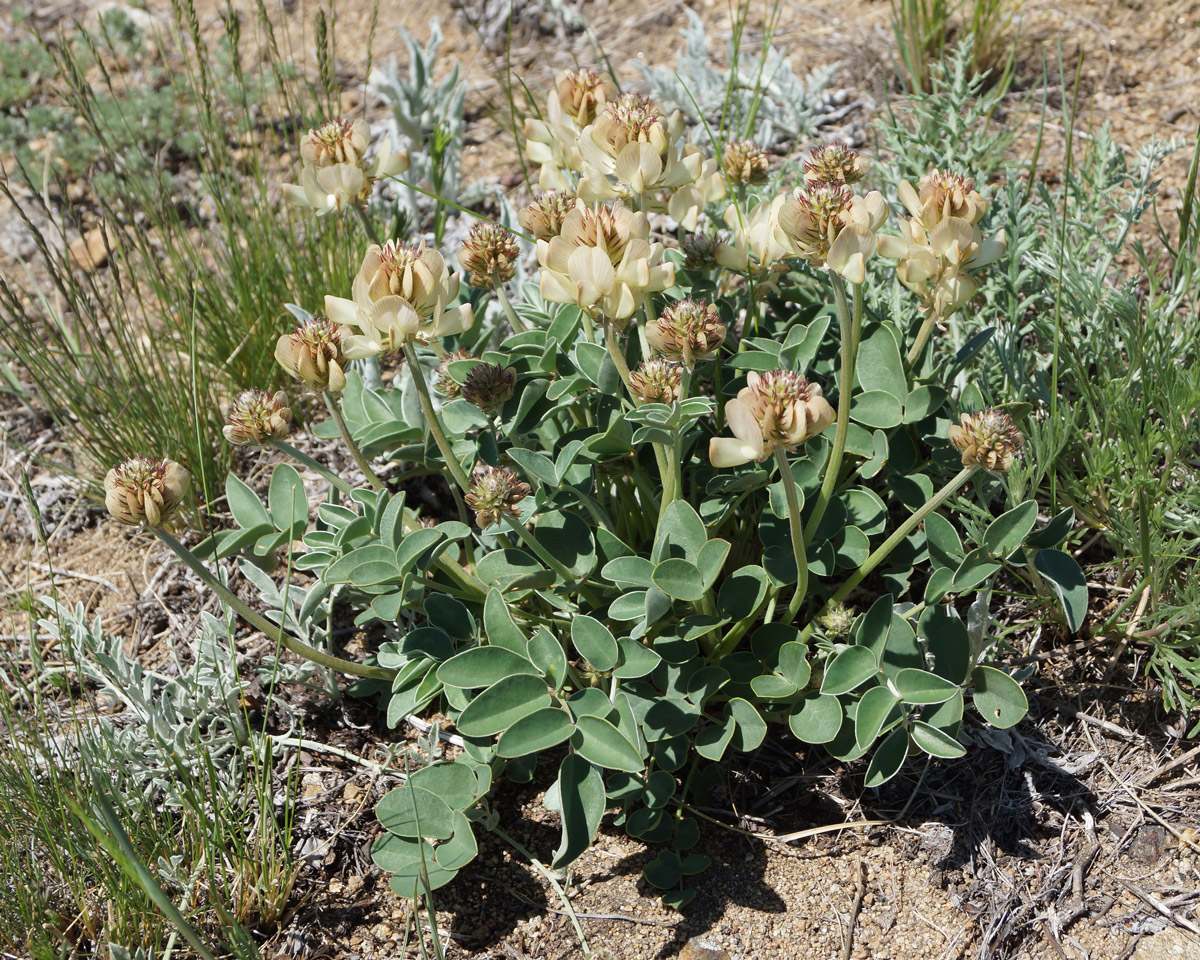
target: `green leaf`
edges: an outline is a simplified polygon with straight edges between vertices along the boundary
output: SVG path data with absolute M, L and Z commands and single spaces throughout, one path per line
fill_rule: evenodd
M 954 591 L 960 593 L 974 588 L 985 581 L 994 573 L 1001 568 L 1002 564 L 992 559 L 985 548 L 980 547 L 967 554 L 955 572 L 953 584 Z
M 653 809 L 659 809 L 665 806 L 674 794 L 677 786 L 676 779 L 671 773 L 663 770 L 656 770 L 647 778 L 644 793 L 644 800 L 647 806 Z
M 798 689 L 796 685 L 780 676 L 772 674 L 765 674 L 751 679 L 751 688 L 757 699 L 766 700 L 783 699 L 794 695 Z
M 461 811 L 472 806 L 480 793 L 478 781 L 474 772 L 464 763 L 449 761 L 442 761 L 420 768 L 409 777 L 409 783 L 438 796 L 454 810 Z
M 686 500 L 674 500 L 665 510 L 659 522 L 651 559 L 656 564 L 673 557 L 682 557 L 694 563 L 698 561 L 702 550 L 708 539 L 706 528 L 700 517 Z
M 845 649 L 835 656 L 828 665 L 822 682 L 821 693 L 834 696 L 851 691 L 878 674 L 878 662 L 875 655 L 870 649 L 860 646 L 853 646 Z
M 441 796 L 421 788 L 410 782 L 390 791 L 376 806 L 376 816 L 382 826 L 387 830 L 400 836 L 412 838 L 423 837 L 448 840 L 453 834 L 456 813 Z
M 475 697 L 458 718 L 457 727 L 463 735 L 473 737 L 486 737 L 499 733 L 523 717 L 549 705 L 551 701 L 545 680 L 537 676 L 515 675 L 502 679 Z
M 518 720 L 502 733 L 496 745 L 496 752 L 499 757 L 513 758 L 541 752 L 569 739 L 575 733 L 575 726 L 569 714 L 560 707 L 554 706 L 538 710 Z
M 778 655 L 777 673 L 786 679 L 798 689 L 802 689 L 807 686 L 811 677 L 811 666 L 807 659 L 807 644 L 790 640 L 781 646 Z
M 504 588 L 517 579 L 542 572 L 548 574 L 547 585 L 553 584 L 555 577 L 551 571 L 547 571 L 535 557 L 526 551 L 513 548 L 507 548 L 494 551 L 481 558 L 476 565 L 476 574 L 484 583 Z
M 527 655 L 530 661 L 551 683 L 556 691 L 560 688 L 569 675 L 566 653 L 557 639 L 543 627 L 539 627 L 529 642 Z
M 966 752 L 965 748 L 958 741 L 941 730 L 921 720 L 917 720 L 912 723 L 910 732 L 914 743 L 922 750 L 931 756 L 947 759 L 954 759 L 964 756 Z
M 880 326 L 860 344 L 855 363 L 855 372 L 858 381 L 864 391 L 882 391 L 896 398 L 906 397 L 908 393 L 908 381 L 896 339 L 886 326 Z
M 662 660 L 661 656 L 650 647 L 628 637 L 618 638 L 619 661 L 613 670 L 613 675 L 620 679 L 635 679 L 643 677 L 652 672 Z
M 1025 545 L 1039 549 L 1057 547 L 1066 539 L 1074 524 L 1075 516 L 1073 507 L 1066 507 L 1043 527 L 1026 538 Z
M 277 530 L 289 532 L 290 538 L 295 539 L 302 535 L 308 523 L 308 503 L 303 481 L 298 472 L 290 464 L 280 463 L 274 469 L 270 483 L 268 500 L 272 522 Z
M 560 814 L 563 836 L 551 866 L 558 868 L 573 862 L 590 846 L 599 828 L 606 804 L 604 785 L 599 771 L 579 755 L 569 755 L 561 762 L 558 779 L 546 793 L 544 807 Z
M 908 704 L 924 705 L 941 703 L 949 699 L 958 689 L 958 684 L 934 674 L 916 668 L 904 668 L 897 673 L 892 682 L 902 701 Z
M 746 619 L 758 608 L 766 593 L 768 585 L 768 578 L 765 570 L 758 566 L 746 565 L 737 570 L 723 582 L 718 592 L 717 602 L 721 613 L 735 621 Z
M 1037 516 L 1037 502 L 1031 499 L 1006 512 L 989 524 L 982 541 L 983 548 L 996 558 L 1003 559 L 1011 555 L 1024 540 L 1034 526 Z
M 484 607 L 484 628 L 491 645 L 504 648 L 523 656 L 527 649 L 528 640 L 510 615 L 507 603 L 498 589 L 493 587 L 488 592 Z
M 681 558 L 671 558 L 663 561 L 655 567 L 653 575 L 653 584 L 672 598 L 692 602 L 699 600 L 705 594 L 705 587 L 700 571 L 693 563 Z
M 989 666 L 979 666 L 972 673 L 974 688 L 973 701 L 982 718 L 992 726 L 1003 729 L 1012 727 L 1024 717 L 1028 710 L 1028 702 L 1025 693 L 1014 679 L 999 669 Z
M 667 849 L 662 851 L 643 868 L 643 875 L 650 884 L 661 889 L 665 889 L 675 886 L 680 880 L 682 876 L 681 861 L 679 856 L 675 851 Z
M 889 429 L 899 425 L 903 419 L 903 403 L 895 396 L 881 390 L 873 390 L 862 393 L 853 399 L 850 412 L 851 418 L 857 422 L 872 428 Z
M 934 656 L 934 673 L 957 686 L 965 682 L 971 667 L 971 643 L 965 624 L 956 616 L 951 614 L 942 606 L 934 606 L 927 609 L 920 619 L 920 634 L 925 638 L 929 651 Z
M 932 385 L 922 385 L 915 388 L 908 396 L 905 403 L 904 423 L 909 424 L 916 423 L 937 412 L 945 402 L 947 394 L 943 388 Z
M 427 882 L 430 889 L 435 890 L 452 881 L 460 869 L 469 863 L 477 854 L 477 847 L 470 822 L 463 814 L 459 813 L 454 817 L 452 838 L 434 848 L 428 841 L 401 837 L 391 833 L 384 833 L 374 844 L 371 851 L 372 859 L 381 869 L 392 873 L 391 887 L 399 896 L 412 898 L 422 893 Z
M 577 731 L 572 742 L 579 754 L 591 762 L 604 768 L 636 773 L 643 771 L 645 764 L 635 746 L 609 721 L 596 716 L 582 715 L 576 719 Z
M 578 514 L 556 511 L 541 515 L 534 524 L 533 536 L 550 554 L 578 578 L 582 579 L 595 567 L 597 560 L 595 544 L 588 524 Z
M 732 744 L 735 749 L 744 752 L 749 752 L 757 749 L 764 739 L 767 728 L 766 723 L 754 705 L 742 698 L 732 698 L 728 704 L 729 715 L 736 721 L 737 726 Z
M 241 527 L 248 528 L 264 525 L 270 525 L 274 528 L 272 517 L 252 489 L 232 473 L 228 473 L 226 480 L 225 489 L 227 503 L 234 518 Z M 304 515 L 307 519 L 307 507 Z
M 603 578 L 619 586 L 647 588 L 652 585 L 652 578 L 655 567 L 651 561 L 645 558 L 636 556 L 626 556 L 613 559 L 604 566 L 601 572 Z
M 865 786 L 875 788 L 884 784 L 898 773 L 907 757 L 909 745 L 909 732 L 902 727 L 895 730 L 885 739 L 874 753 L 868 766 L 864 782 Z
M 519 447 L 513 446 L 506 451 L 508 456 L 518 464 L 526 475 L 532 479 L 538 480 L 550 487 L 554 488 L 558 486 L 558 481 L 553 464 L 550 459 L 539 453 Z
M 588 662 L 595 669 L 601 672 L 610 670 L 616 665 L 619 653 L 617 643 L 612 634 L 601 622 L 589 616 L 581 615 L 573 619 L 571 627 L 572 642 L 577 650 Z
M 395 553 L 379 543 L 373 543 L 353 550 L 328 566 L 322 575 L 325 582 L 330 584 L 347 583 L 362 587 L 399 580 L 403 575 L 397 568 L 395 560 Z
M 726 750 L 731 742 L 737 726 L 735 719 L 731 715 L 719 724 L 706 726 L 698 732 L 695 738 L 695 750 L 701 757 L 714 762 L 721 760 Z
M 877 598 L 865 613 L 856 618 L 851 630 L 850 639 L 854 645 L 868 649 L 874 654 L 876 661 L 880 660 L 883 656 L 892 622 L 894 598 L 891 594 L 884 594 Z
M 935 566 L 957 569 L 964 557 L 964 551 L 959 535 L 951 523 L 939 514 L 933 512 L 925 519 L 924 523 L 930 557 Z
M 434 548 L 443 538 L 442 532 L 436 529 L 423 528 L 415 531 L 403 538 L 396 550 L 396 568 L 402 574 L 407 571 L 420 559 Z
M 855 715 L 855 738 L 858 745 L 864 749 L 869 748 L 878 736 L 886 720 L 899 701 L 895 693 L 883 686 L 869 688 L 862 696 Z
M 437 676 L 444 685 L 467 689 L 491 686 L 503 678 L 520 674 L 538 676 L 538 671 L 529 660 L 502 647 L 494 646 L 483 646 L 466 650 L 445 661 L 438 669 Z
M 720 572 L 731 549 L 731 544 L 726 540 L 715 538 L 707 541 L 702 548 L 696 564 L 701 574 L 704 591 L 710 589 Z
M 843 710 L 840 702 L 836 697 L 812 692 L 792 706 L 788 719 L 789 727 L 794 735 L 803 742 L 814 744 L 828 743 L 836 737 L 841 727 L 843 719 Z
M 1077 631 L 1087 615 L 1088 595 L 1086 579 L 1080 566 L 1068 553 L 1055 549 L 1041 549 L 1034 556 L 1034 565 L 1038 572 L 1050 582 L 1063 608 L 1071 632 Z

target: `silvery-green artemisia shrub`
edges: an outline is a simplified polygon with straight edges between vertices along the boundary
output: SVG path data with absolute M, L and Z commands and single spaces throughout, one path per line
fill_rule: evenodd
M 1068 513 L 1039 528 L 1032 500 L 1005 509 L 1004 475 L 1023 443 L 1008 410 L 971 408 L 983 394 L 954 388 L 947 371 L 964 367 L 934 335 L 949 322 L 967 323 L 978 275 L 1004 247 L 1004 236 L 985 237 L 987 203 L 967 176 L 938 171 L 903 189 L 898 235 L 881 233 L 892 214 L 880 193 L 859 191 L 867 164 L 839 143 L 822 146 L 772 181 L 767 153 L 743 140 L 712 154 L 690 142 L 682 119 L 586 70 L 560 76 L 543 117 L 525 125 L 544 189 L 517 217 L 527 235 L 484 221 L 447 256 L 414 240 L 370 243 L 349 299 L 327 297 L 321 317 L 293 307 L 299 326 L 281 333 L 276 357 L 301 387 L 322 393 L 332 416 L 321 435 L 342 436 L 359 468 L 344 478 L 287 444 L 284 399 L 255 394 L 235 405 L 229 439 L 268 444 L 324 477 L 329 493 L 312 517 L 301 474 L 287 463 L 276 467 L 265 504 L 232 475 L 226 491 L 236 526 L 212 536 L 196 553 L 269 566 L 292 544 L 291 568 L 308 573 L 299 616 L 323 618 L 334 599 L 387 638 L 366 665 L 314 648 L 223 592 L 249 622 L 326 667 L 362 677 L 358 690 L 380 692 L 390 725 L 422 712 L 443 712 L 465 744 L 455 757 L 417 770 L 376 808 L 386 832 L 373 855 L 405 896 L 446 883 L 476 854 L 475 827 L 499 829 L 486 797 L 500 776 L 529 781 L 539 763 L 557 768 L 545 802 L 563 821 L 554 867 L 568 865 L 589 846 L 607 809 L 632 836 L 666 846 L 645 872 L 675 905 L 690 897 L 686 878 L 706 867 L 688 805 L 719 761 L 787 732 L 844 760 L 867 756 L 866 785 L 884 784 L 913 752 L 954 759 L 968 702 L 993 726 L 1012 726 L 1027 710 L 1019 683 L 988 660 L 987 583 L 1001 569 L 1034 566 L 1050 584 L 1066 583 L 1079 569 L 1057 547 L 1071 525 Z M 321 129 L 353 138 L 348 173 L 326 179 L 307 155 L 297 200 L 323 211 L 365 213 L 359 185 L 383 170 L 362 158 L 362 128 L 342 123 Z M 450 516 L 430 516 L 380 479 L 375 467 L 399 460 L 444 476 L 458 507 Z M 175 498 L 163 467 L 119 472 L 123 519 L 154 521 Z M 390 388 L 367 390 L 352 361 L 383 355 L 404 363 Z M 512 288 L 522 242 L 536 251 L 539 285 Z M 975 502 L 971 539 L 964 543 L 953 510 Z M 201 572 L 201 562 L 164 531 L 160 535 Z M 893 276 L 873 261 L 878 253 L 899 263 Z M 904 303 L 900 316 L 872 305 Z

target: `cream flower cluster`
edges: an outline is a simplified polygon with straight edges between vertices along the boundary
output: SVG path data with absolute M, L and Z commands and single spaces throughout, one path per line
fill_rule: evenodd
M 368 163 L 365 158 L 370 142 L 369 126 L 365 120 L 350 121 L 339 118 L 328 121 L 302 137 L 299 146 L 302 165 L 299 185 L 285 183 L 283 190 L 286 198 L 293 204 L 311 208 L 319 215 L 342 210 L 348 206 L 366 202 L 375 180 L 398 175 L 409 168 L 409 156 L 406 150 L 392 152 L 389 138 L 384 137 L 378 147 L 374 160 Z
M 392 240 L 381 246 L 371 245 L 353 282 L 351 300 L 326 295 L 325 306 L 328 317 L 345 328 L 341 341 L 343 357 L 353 360 L 398 350 L 411 341 L 425 343 L 468 330 L 475 320 L 469 303 L 447 310 L 447 305 L 458 295 L 459 277 L 450 275 L 442 255 L 422 245 Z
M 694 230 L 705 204 L 724 197 L 725 185 L 717 158 L 705 156 L 699 147 L 687 141 L 685 120 L 678 110 L 670 114 L 646 97 L 632 92 L 616 95 L 611 85 L 590 70 L 561 72 L 548 105 L 546 120 L 526 119 L 525 126 L 530 158 L 541 166 L 539 182 L 543 189 L 569 190 L 588 203 L 621 200 L 643 211 L 667 213 L 686 230 Z
M 987 207 L 987 202 L 974 188 L 974 181 L 958 174 L 936 171 L 920 180 L 916 190 L 907 180 L 901 184 L 899 195 L 911 217 L 900 221 L 901 237 L 883 235 L 879 237 L 879 252 L 882 257 L 898 260 L 897 275 L 901 282 L 916 294 L 925 308 L 941 319 L 947 318 L 974 296 L 979 286 L 969 272 L 1002 257 L 1007 247 L 1003 230 L 994 238 L 983 238 L 978 225 Z

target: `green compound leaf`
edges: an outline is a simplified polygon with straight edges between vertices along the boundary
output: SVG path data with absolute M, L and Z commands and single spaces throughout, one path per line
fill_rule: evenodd
M 892 711 L 899 701 L 895 693 L 883 686 L 869 688 L 861 697 L 855 717 L 855 740 L 860 748 L 866 749 L 875 741 Z
M 737 722 L 730 716 L 725 719 L 723 723 L 706 726 L 695 737 L 695 750 L 701 757 L 714 762 L 721 760 L 733 737 Z
M 957 569 L 964 557 L 964 551 L 958 533 L 950 522 L 937 513 L 932 513 L 925 520 L 924 524 L 930 558 L 936 567 Z
M 497 734 L 522 718 L 549 705 L 551 701 L 545 680 L 538 676 L 517 675 L 504 678 L 488 688 L 471 701 L 458 718 L 457 727 L 464 736 L 475 737 L 485 737 Z
M 519 655 L 524 656 L 527 649 L 527 639 L 510 614 L 507 603 L 499 590 L 493 587 L 489 590 L 484 607 L 484 628 L 491 645 L 504 648 Z
M 538 671 L 527 659 L 501 647 L 485 646 L 466 650 L 448 659 L 439 667 L 437 677 L 444 685 L 466 689 L 488 687 L 506 677 L 520 674 L 537 675 Z
M 424 879 L 428 882 L 430 889 L 437 889 L 449 883 L 477 854 L 477 846 L 470 823 L 464 815 L 460 813 L 454 817 L 452 838 L 436 847 L 427 841 L 400 837 L 391 833 L 384 833 L 371 848 L 372 859 L 382 869 L 392 873 L 391 886 L 398 895 L 411 898 L 419 894 L 424 888 Z
M 908 382 L 900 352 L 895 338 L 886 326 L 880 326 L 860 344 L 855 365 L 855 370 L 858 381 L 864 391 L 883 391 L 895 397 L 904 397 L 908 395 Z
M 834 696 L 852 691 L 878 673 L 878 663 L 875 655 L 870 649 L 860 646 L 849 647 L 837 654 L 827 667 L 821 688 L 821 693 Z
M 1088 594 L 1086 579 L 1078 563 L 1068 553 L 1055 549 L 1041 549 L 1034 556 L 1034 565 L 1038 572 L 1050 582 L 1058 597 L 1067 619 L 1069 629 L 1073 632 L 1078 630 L 1087 615 Z
M 568 666 L 566 654 L 558 640 L 543 627 L 539 627 L 533 638 L 529 642 L 526 655 L 540 673 L 548 679 L 555 690 L 559 689 L 568 677 Z
M 902 727 L 893 731 L 880 745 L 871 758 L 865 777 L 865 786 L 873 788 L 881 786 L 897 774 L 907 758 L 909 746 L 909 732 Z
M 1014 679 L 997 668 L 981 665 L 972 672 L 974 687 L 974 703 L 983 719 L 992 726 L 1002 729 L 1012 727 L 1024 717 L 1029 709 L 1025 693 Z
M 889 429 L 898 426 L 903 420 L 904 407 L 902 401 L 895 396 L 882 390 L 873 390 L 862 393 L 853 399 L 850 412 L 851 418 L 857 422 L 871 428 Z
M 923 721 L 917 720 L 912 723 L 911 732 L 912 739 L 916 746 L 931 756 L 947 759 L 955 759 L 965 755 L 966 750 L 957 740 L 941 730 Z
M 599 828 L 606 804 L 604 784 L 599 771 L 580 755 L 569 755 L 561 762 L 558 779 L 547 792 L 544 802 L 546 808 L 560 814 L 562 829 L 562 838 L 552 864 L 557 869 L 574 861 L 590 846 Z
M 653 573 L 653 582 L 662 592 L 675 599 L 692 602 L 699 600 L 705 593 L 706 587 L 700 571 L 696 565 L 682 558 L 671 558 L 663 561 L 656 566 Z
M 840 701 L 835 697 L 813 692 L 794 704 L 789 714 L 788 721 L 791 732 L 801 741 L 812 744 L 830 743 L 837 736 L 843 721 L 843 710 Z
M 1003 559 L 1012 554 L 1032 530 L 1037 518 L 1037 503 L 1033 500 L 1027 500 L 1016 507 L 1008 511 L 993 521 L 988 527 L 984 535 L 982 543 L 983 548 L 996 558 Z
M 533 536 L 551 555 L 577 577 L 583 578 L 595 567 L 597 560 L 596 548 L 589 526 L 578 514 L 564 512 L 552 512 L 541 515 L 534 524 Z
M 593 668 L 600 671 L 607 671 L 612 669 L 618 661 L 619 649 L 616 641 L 611 632 L 599 621 L 589 616 L 581 615 L 572 620 L 571 631 L 572 642 L 579 654 L 584 657 Z
M 696 564 L 708 539 L 704 523 L 694 509 L 684 500 L 675 500 L 666 508 L 660 521 L 652 553 L 652 560 L 656 564 L 673 557 L 682 557 Z
M 421 788 L 411 783 L 407 783 L 390 791 L 376 806 L 376 815 L 381 825 L 388 831 L 403 837 L 414 838 L 423 837 L 439 839 L 448 839 L 452 836 L 455 822 L 455 812 L 448 803 L 437 794 Z
M 537 753 L 562 743 L 574 734 L 575 727 L 569 714 L 560 707 L 548 707 L 529 714 L 512 724 L 499 738 L 496 748 L 497 755 L 506 758 L 514 758 Z
M 349 552 L 327 567 L 323 574 L 324 582 L 331 584 L 346 583 L 361 587 L 374 585 L 401 579 L 403 575 L 397 568 L 395 552 L 379 543 L 372 543 Z
M 657 770 L 647 778 L 644 790 L 644 800 L 647 806 L 653 809 L 662 809 L 674 794 L 677 786 L 675 777 L 670 773 L 664 770 Z
M 680 856 L 674 850 L 663 850 L 644 867 L 643 874 L 648 882 L 659 889 L 665 889 L 675 886 L 683 876 Z
M 226 499 L 233 517 L 241 527 L 246 528 L 268 525 L 276 529 L 271 516 L 252 489 L 232 473 L 227 475 L 225 487 Z M 307 518 L 307 507 L 304 514 Z
M 737 722 L 732 745 L 738 751 L 747 752 L 755 750 L 761 745 L 767 730 L 766 724 L 756 707 L 744 698 L 732 698 L 728 705 L 729 715 Z
M 922 705 L 942 703 L 951 698 L 958 689 L 958 684 L 923 670 L 912 668 L 906 668 L 899 670 L 892 682 L 902 701 L 908 704 Z
M 723 582 L 718 592 L 717 603 L 722 614 L 735 621 L 747 618 L 757 609 L 765 596 L 768 586 L 768 578 L 765 570 L 760 566 L 748 565 L 737 570 Z
M 408 782 L 414 786 L 437 795 L 456 811 L 462 811 L 472 806 L 480 793 L 478 781 L 475 773 L 466 763 L 443 761 L 420 768 L 411 775 Z
M 634 773 L 640 772 L 646 767 L 635 746 L 609 721 L 596 716 L 582 715 L 576 719 L 577 730 L 573 743 L 581 756 L 595 764 L 604 768 Z

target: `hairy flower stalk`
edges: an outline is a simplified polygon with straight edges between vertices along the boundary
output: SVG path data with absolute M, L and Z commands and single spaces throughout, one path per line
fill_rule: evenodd
M 297 327 L 294 332 L 280 337 L 275 348 L 275 359 L 287 373 L 317 391 L 340 395 L 345 388 L 345 358 L 342 351 L 342 328 L 323 317 L 314 317 Z
M 402 348 L 413 380 L 417 388 L 419 400 L 426 423 L 445 462 L 446 466 L 459 490 L 465 494 L 469 489 L 470 483 L 464 470 L 453 454 L 453 450 L 437 415 L 414 344 L 409 341 L 404 343 Z
M 763 374 L 749 372 L 746 386 L 724 406 L 726 419 L 734 438 L 713 437 L 710 441 L 709 455 L 712 465 L 719 468 L 731 467 L 752 461 L 764 461 L 778 449 L 791 452 L 826 429 L 835 419 L 834 410 L 822 395 L 821 387 L 793 371 L 779 369 Z
M 152 528 L 158 528 L 176 517 L 189 490 L 191 478 L 186 469 L 178 463 L 167 459 L 132 457 L 110 470 L 104 479 L 105 503 L 110 515 L 119 522 L 130 525 L 144 524 Z
M 282 440 L 288 435 L 291 418 L 291 412 L 286 394 L 281 391 L 273 395 L 265 391 L 247 390 L 241 393 L 231 405 L 223 431 L 226 440 L 235 445 L 265 445 L 272 441 Z
M 392 152 L 390 139 L 385 136 L 380 142 L 374 161 L 368 162 L 365 157 L 370 145 L 370 128 L 365 120 L 350 121 L 337 117 L 310 131 L 301 138 L 299 148 L 302 164 L 299 185 L 287 184 L 283 187 L 285 197 L 293 204 L 313 209 L 319 216 L 350 207 L 359 209 L 369 197 L 375 180 L 396 176 L 408 169 L 409 159 L 407 150 Z

